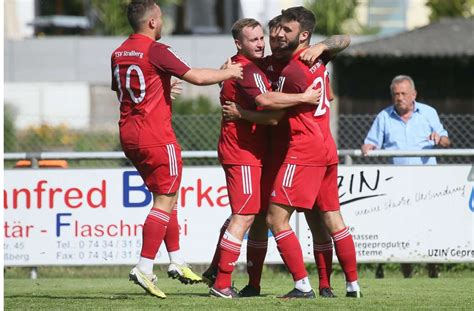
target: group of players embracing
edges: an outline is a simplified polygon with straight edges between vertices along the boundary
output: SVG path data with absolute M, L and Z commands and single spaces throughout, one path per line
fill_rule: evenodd
M 260 283 L 268 242 L 268 228 L 272 233 L 283 261 L 294 279 L 294 288 L 280 298 L 315 298 L 304 263 L 301 245 L 289 222 L 294 211 L 303 212 L 313 236 L 314 259 L 318 269 L 320 297 L 335 298 L 330 281 L 334 248 L 346 280 L 346 297 L 361 298 L 361 292 L 358 282 L 355 247 L 352 236 L 341 217 L 337 183 L 338 156 L 336 146 L 330 130 L 330 103 L 333 98 L 326 63 L 351 43 L 348 36 L 333 36 L 310 47 L 310 41 L 315 22 L 314 13 L 302 7 L 291 7 L 269 22 L 269 39 L 272 55 L 264 57 L 265 41 L 263 27 L 258 21 L 248 18 L 238 20 L 231 29 L 237 52 L 221 69 L 192 68 L 183 61 L 166 45 L 156 42 L 161 36 L 161 10 L 153 0 L 133 0 L 129 6 L 127 16 L 134 32 L 123 44 L 112 53 L 112 89 L 116 91 L 121 104 L 120 137 L 124 152 L 137 169 L 154 198 L 153 205 L 144 223 L 142 248 L 139 261 L 129 274 L 130 279 L 154 296 L 161 298 L 167 297 L 158 287 L 153 271 L 153 262 L 160 246 L 164 240 L 171 262 L 167 273 L 185 283 L 206 282 L 210 287 L 210 295 L 222 298 L 254 297 L 260 295 Z M 219 159 L 225 172 L 228 194 L 232 213 L 222 226 L 212 262 L 201 278 L 190 269 L 180 251 L 176 204 L 182 169 L 181 150 L 171 126 L 172 75 L 193 84 L 206 85 L 222 82 L 220 98 L 223 116 L 218 147 Z M 247 231 L 247 269 L 249 277 L 248 285 L 239 291 L 232 286 L 231 276 L 239 257 L 242 242 Z M 138 55 L 129 51 L 143 53 L 141 57 L 131 55 Z

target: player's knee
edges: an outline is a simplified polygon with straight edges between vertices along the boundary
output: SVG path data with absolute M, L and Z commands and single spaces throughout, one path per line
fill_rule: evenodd
M 276 215 L 268 214 L 266 218 L 266 223 L 268 227 L 272 232 L 274 234 L 280 231 L 282 230 L 279 230 L 281 226 L 281 220 L 277 219 L 279 218 L 274 216 Z
M 335 212 L 330 211 L 332 212 L 327 212 L 323 213 L 323 219 L 327 229 L 332 234 L 341 230 L 345 228 L 346 226 L 343 220 L 342 216 L 339 211 L 333 211 Z
M 229 226 L 230 230 L 237 231 L 241 231 L 244 233 L 249 229 L 253 222 L 255 218 L 255 215 L 234 215 Z

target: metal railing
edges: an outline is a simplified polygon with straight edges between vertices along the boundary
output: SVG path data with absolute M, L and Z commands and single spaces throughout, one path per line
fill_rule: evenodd
M 426 156 L 451 156 L 474 157 L 474 149 L 443 149 L 421 150 L 370 150 L 367 155 L 363 155 L 361 149 L 343 149 L 338 151 L 339 156 L 344 158 L 344 164 L 348 165 L 352 165 L 354 157 L 388 157 L 411 156 L 423 157 Z M 38 160 L 54 159 L 75 160 L 95 160 L 126 159 L 124 152 L 115 152 L 43 152 L 21 153 L 4 153 L 4 160 L 28 160 L 32 161 L 32 167 L 38 167 Z M 207 150 L 209 151 L 182 151 L 182 158 L 206 158 L 217 159 L 217 151 Z

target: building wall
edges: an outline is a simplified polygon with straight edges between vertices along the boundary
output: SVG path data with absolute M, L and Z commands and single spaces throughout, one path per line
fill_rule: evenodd
M 403 74 L 411 76 L 415 83 L 417 91 L 417 100 L 435 107 L 439 113 L 448 114 L 474 114 L 474 75 L 474 57 L 447 58 L 443 57 L 431 58 L 410 58 L 342 57 L 335 60 L 334 72 L 336 77 L 335 85 L 340 101 L 339 110 L 340 114 L 374 114 L 391 104 L 390 85 L 392 79 L 397 75 Z
M 4 84 L 5 103 L 12 105 L 17 112 L 17 127 L 22 128 L 43 123 L 70 123 L 71 127 L 90 127 L 95 128 L 115 126 L 118 119 L 118 105 L 115 93 L 110 90 L 111 77 L 110 58 L 112 51 L 120 45 L 125 37 L 47 37 L 49 38 L 18 40 L 6 40 L 4 47 Z M 168 44 L 185 60 L 194 67 L 203 67 L 218 68 L 237 51 L 230 35 L 210 36 L 194 36 L 172 36 L 162 39 L 163 43 Z M 206 86 L 194 86 L 183 82 L 183 97 L 207 96 L 218 105 L 220 88 L 216 85 Z M 314 36 L 314 42 L 321 41 L 322 37 Z
M 380 34 L 385 35 L 390 35 L 395 33 L 420 27 L 427 25 L 429 22 L 430 9 L 426 5 L 426 0 L 360 0 L 356 12 L 356 19 L 363 25 L 380 28 Z

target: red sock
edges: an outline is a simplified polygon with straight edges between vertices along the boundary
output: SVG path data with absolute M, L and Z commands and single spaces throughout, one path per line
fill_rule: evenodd
M 335 250 L 340 264 L 345 275 L 346 282 L 352 282 L 358 280 L 357 270 L 356 253 L 354 244 L 352 236 L 349 231 L 348 226 L 332 235 L 335 246 Z
M 141 252 L 141 256 L 150 259 L 155 259 L 157 253 L 165 235 L 166 231 L 171 215 L 164 211 L 156 208 L 152 208 L 147 217 L 144 224 L 142 237 L 143 241 Z
M 171 215 L 169 223 L 168 222 L 166 233 L 164 237 L 164 242 L 166 246 L 168 253 L 176 251 L 180 249 L 179 240 L 179 232 L 178 215 L 177 204 L 176 204 Z
M 275 237 L 277 247 L 284 262 L 287 268 L 292 275 L 294 281 L 300 280 L 308 275 L 305 268 L 301 246 L 296 236 L 292 230 L 286 230 L 278 233 Z
M 230 219 L 226 219 L 226 220 L 220 230 L 220 234 L 217 243 L 214 255 L 211 263 L 210 268 L 217 269 L 219 261 L 220 249 L 220 244 L 222 237 L 227 229 L 228 226 L 230 222 Z
M 332 242 L 322 244 L 313 244 L 313 250 L 314 256 L 318 271 L 319 279 L 319 289 L 326 288 L 330 288 L 330 278 L 332 271 L 333 247 Z
M 249 239 L 247 243 L 247 270 L 249 277 L 249 284 L 255 288 L 260 289 L 260 284 L 263 266 L 267 250 L 268 240 L 260 241 L 251 240 Z
M 241 244 L 239 243 L 233 242 L 224 237 L 221 240 L 219 249 L 220 251 L 220 259 L 218 265 L 218 272 L 214 287 L 218 289 L 226 288 L 231 286 L 231 275 L 235 267 L 236 262 L 239 257 Z

